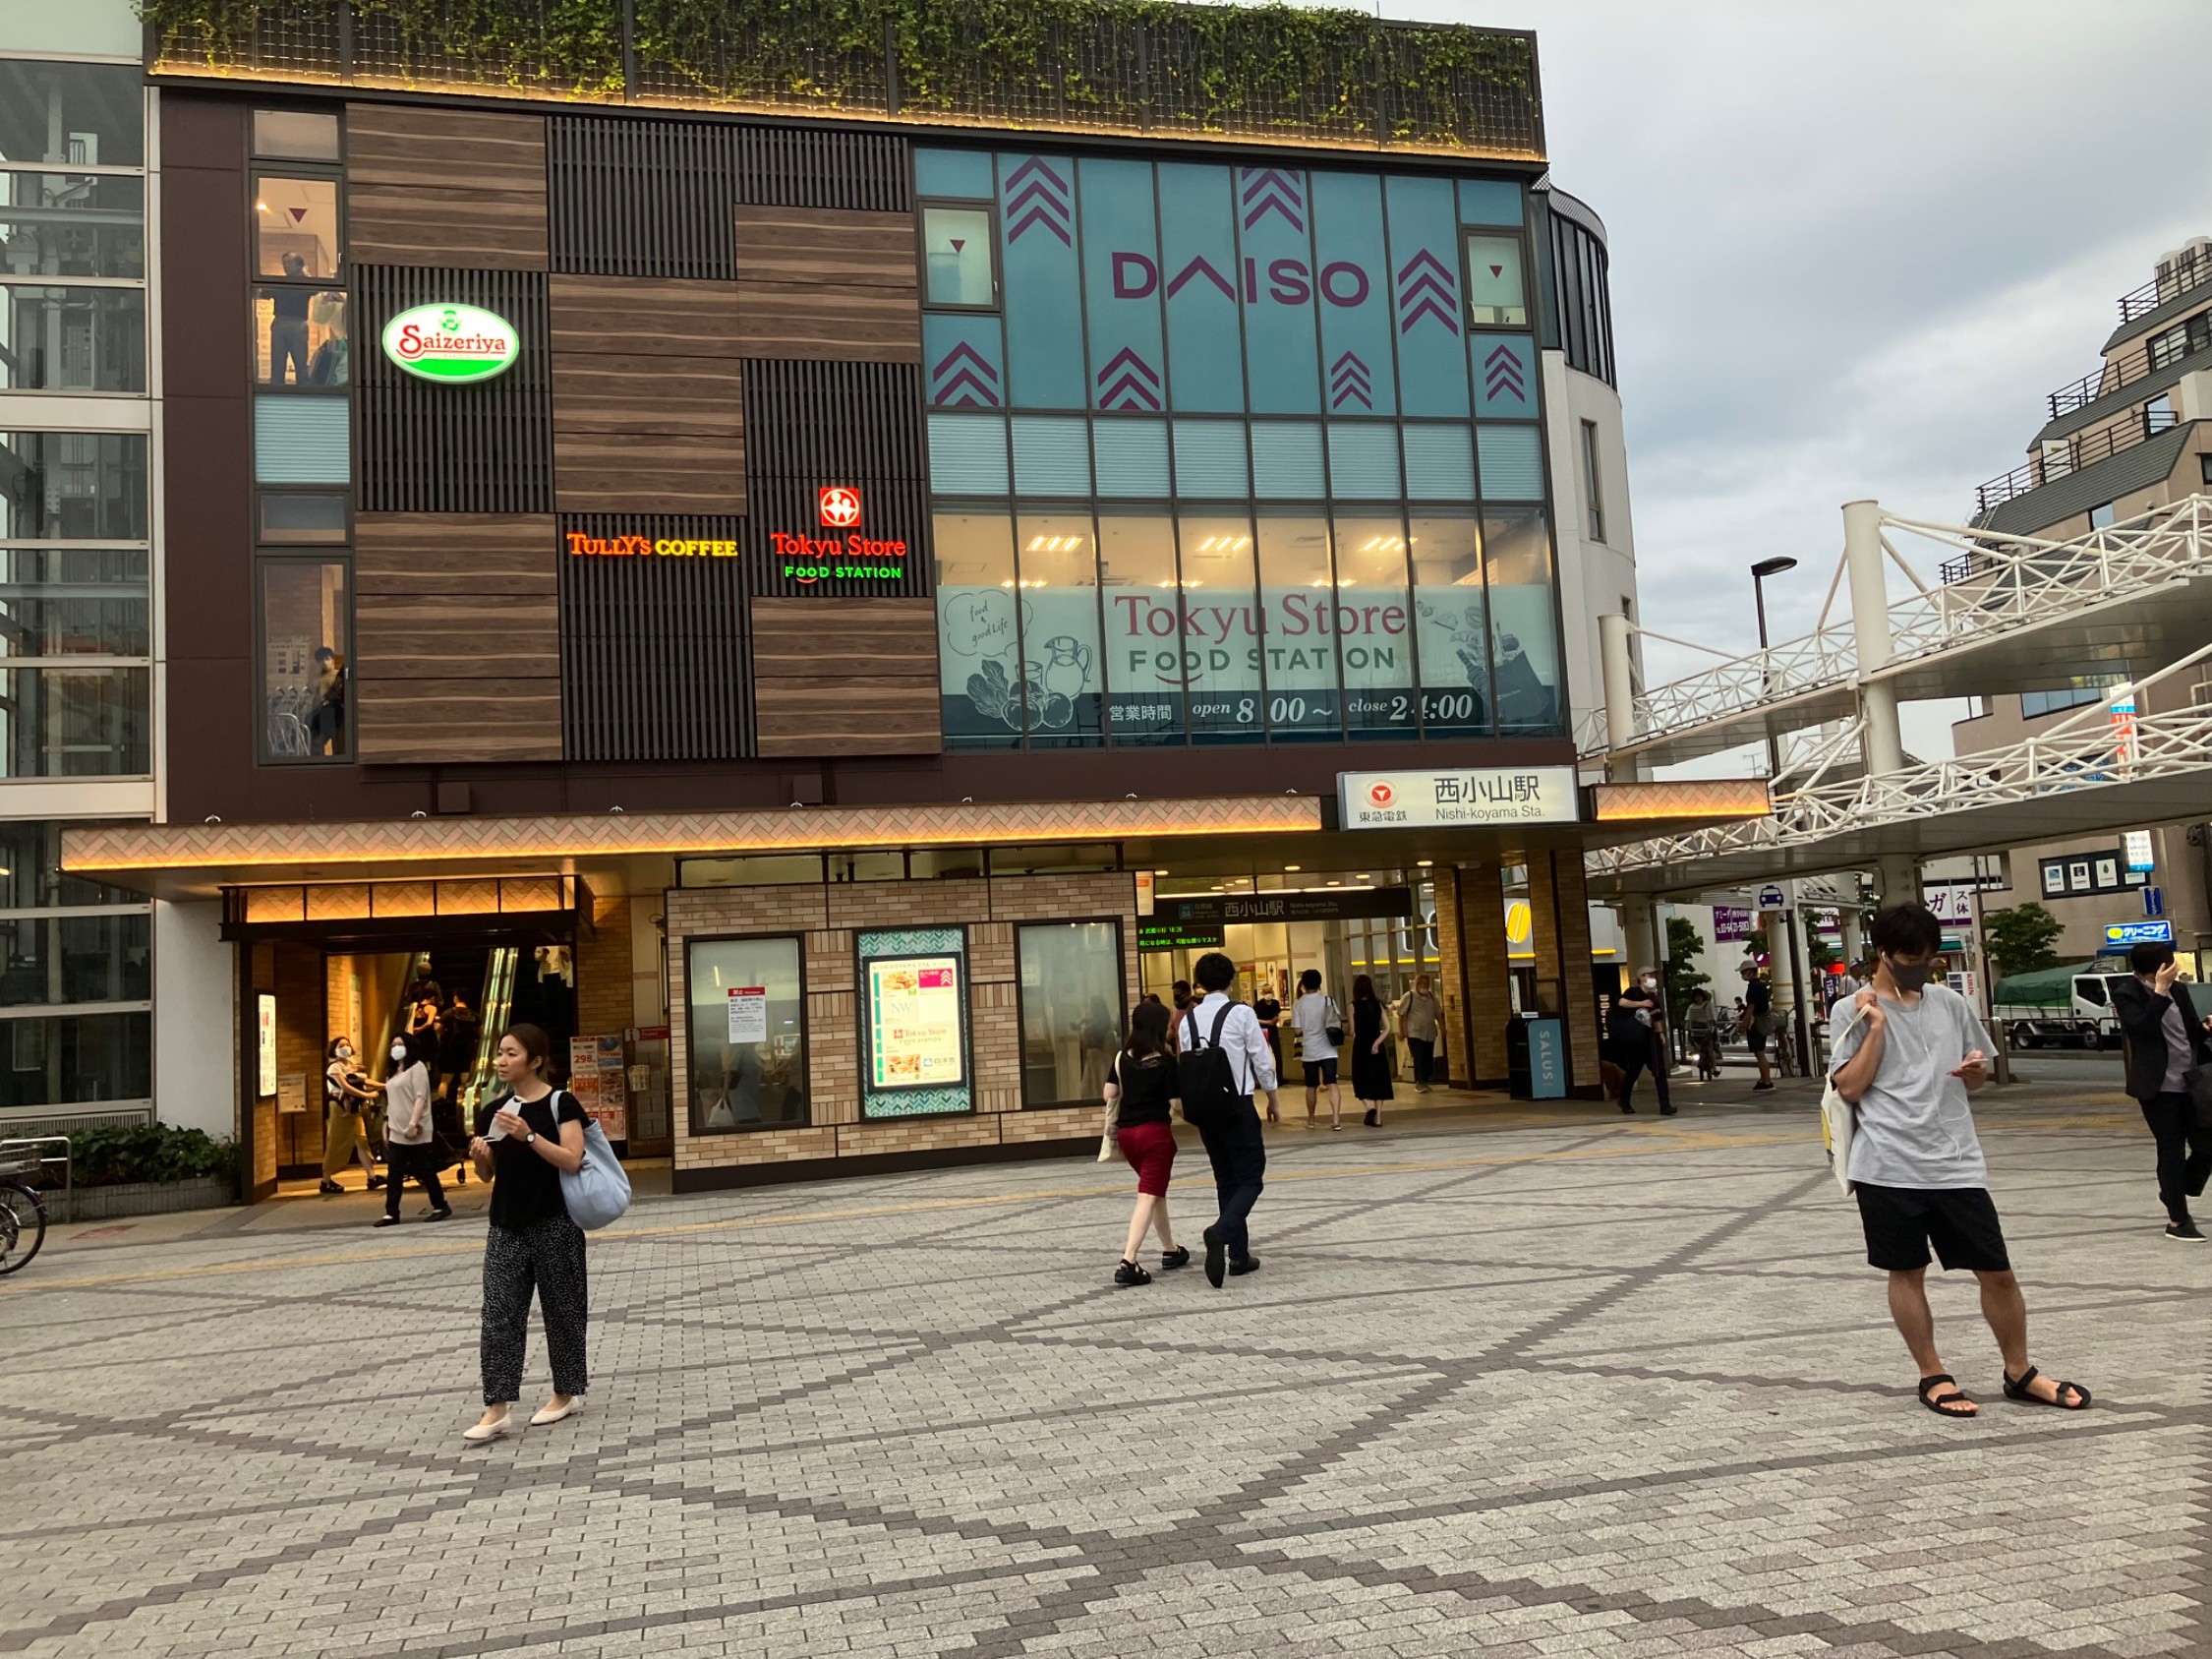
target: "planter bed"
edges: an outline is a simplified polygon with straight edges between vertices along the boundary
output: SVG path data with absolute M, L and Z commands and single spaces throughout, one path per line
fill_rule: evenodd
M 40 1193 L 50 1221 L 59 1223 L 135 1215 L 147 1215 L 231 1206 L 235 1201 L 233 1183 L 228 1177 L 204 1177 L 173 1182 L 145 1182 L 77 1188 L 67 1195 L 57 1188 Z

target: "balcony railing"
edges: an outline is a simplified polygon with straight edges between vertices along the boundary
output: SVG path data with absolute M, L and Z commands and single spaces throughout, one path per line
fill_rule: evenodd
M 2180 424 L 2177 416 L 2170 409 L 2158 410 L 2147 407 L 2133 412 L 2130 418 L 2093 432 L 2045 443 L 2041 451 L 2021 466 L 1977 487 L 1978 516 L 2008 501 L 2125 450 Z
M 2123 296 L 2119 302 L 2121 322 L 2124 326 L 2191 290 L 2212 281 L 2212 259 L 2191 248 L 2186 251 L 2171 271 L 2156 277 L 2152 281 Z
M 2098 371 L 2049 394 L 2050 418 L 2058 419 L 2212 346 L 2212 313 L 2193 317 L 2144 340 L 2119 358 L 2111 359 Z
M 953 0 L 145 0 L 149 74 L 290 81 L 522 97 L 1071 131 L 1109 131 L 1541 159 L 1544 148 L 1533 34 L 1383 20 L 1357 12 L 1139 0 L 1072 0 L 1025 6 Z

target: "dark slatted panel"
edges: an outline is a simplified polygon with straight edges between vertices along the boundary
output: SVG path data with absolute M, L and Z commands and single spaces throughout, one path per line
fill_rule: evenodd
M 542 272 L 357 265 L 353 270 L 356 450 L 359 464 L 359 509 L 366 512 L 549 513 L 553 510 L 550 329 L 547 276 Z M 378 343 L 388 320 L 403 309 L 435 303 L 469 304 L 494 312 L 517 328 L 522 346 L 515 364 L 488 383 L 448 385 L 409 376 L 386 358 Z
M 820 207 L 903 212 L 910 210 L 908 145 L 902 136 L 835 131 L 817 127 L 745 127 L 737 128 L 736 202 L 748 205 Z
M 925 596 L 934 593 L 920 370 L 909 364 L 749 359 L 744 371 L 748 506 L 745 528 L 753 593 L 800 596 L 844 595 Z M 904 540 L 908 549 L 903 579 L 798 582 L 784 577 L 769 534 L 774 531 L 842 539 L 845 533 L 819 525 L 817 491 L 830 484 L 857 488 L 862 500 L 861 534 L 875 540 Z
M 605 275 L 728 279 L 735 275 L 731 213 L 736 195 L 736 129 L 724 125 L 577 115 L 550 117 L 548 124 L 552 267 L 556 272 Z
M 743 558 L 573 555 L 568 551 L 571 532 L 602 541 L 621 536 L 728 542 L 740 540 L 736 519 L 683 515 L 571 514 L 560 518 L 559 620 L 564 745 L 567 759 L 583 761 L 699 761 L 742 758 L 750 752 Z

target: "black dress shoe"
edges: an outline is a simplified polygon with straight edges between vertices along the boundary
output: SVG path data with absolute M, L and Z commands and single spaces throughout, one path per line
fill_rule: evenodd
M 385 1215 L 376 1219 L 372 1224 L 376 1227 L 380 1228 L 400 1224 L 402 1218 L 393 1215 Z
M 320 1194 L 327 1195 L 342 1194 L 346 1189 L 340 1184 L 328 1178 L 323 1178 L 320 1182 L 319 1190 Z
M 427 1221 L 440 1221 L 452 1218 L 454 1213 L 450 1207 L 433 1209 L 423 1219 Z
M 1258 1271 L 1261 1263 L 1256 1256 L 1249 1254 L 1230 1263 L 1227 1273 L 1233 1276 L 1240 1276 Z
M 372 1174 L 368 1179 L 367 1185 L 370 1190 L 377 1190 L 386 1185 L 386 1176 Z
M 1219 1288 L 1224 1284 L 1226 1266 L 1226 1246 L 1217 1229 L 1209 1226 L 1203 1234 L 1205 1275 L 1212 1287 Z

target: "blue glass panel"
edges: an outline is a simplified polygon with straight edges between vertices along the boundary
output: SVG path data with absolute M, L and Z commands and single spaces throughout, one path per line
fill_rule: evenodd
M 1166 499 L 1171 492 L 1168 424 L 1165 420 L 1137 419 L 1112 419 L 1092 423 L 1097 492 L 1098 497 Z
M 1273 167 L 1247 167 L 1236 169 L 1237 213 L 1250 406 L 1255 413 L 1313 414 L 1320 410 L 1320 377 L 1315 327 L 1307 174 Z
M 1402 411 L 1410 415 L 1464 417 L 1469 409 L 1467 380 L 1460 367 L 1459 339 L 1464 314 L 1461 308 L 1459 243 L 1451 183 L 1444 179 L 1392 177 L 1385 180 Z
M 1331 422 L 1328 428 L 1330 493 L 1334 498 L 1350 500 L 1395 500 L 1401 497 L 1397 433 L 1394 426 Z
M 1327 494 L 1321 424 L 1293 422 L 1253 422 L 1251 433 L 1254 493 L 1259 499 L 1318 501 Z
M 1245 498 L 1249 493 L 1245 422 L 1181 420 L 1174 422 L 1175 493 L 1185 499 Z
M 1390 415 L 1397 411 L 1390 303 L 1383 267 L 1384 236 L 1380 182 L 1376 176 L 1318 172 L 1312 175 L 1315 261 L 1327 407 L 1332 416 Z
M 1009 492 L 1006 423 L 1003 417 L 932 413 L 928 417 L 931 491 L 940 496 L 968 495 L 1006 496 Z
M 1025 496 L 1086 496 L 1091 492 L 1087 422 L 1079 416 L 1017 416 L 1012 419 L 1016 492 Z
M 1082 408 L 1086 402 L 1082 360 L 1080 287 L 1075 238 L 1075 163 L 1068 157 L 1002 152 L 999 162 L 1003 282 L 1012 404 L 1029 408 Z
M 1517 181 L 1464 179 L 1458 182 L 1459 215 L 1462 223 L 1480 225 L 1520 225 L 1523 221 L 1521 189 Z
M 951 150 L 924 148 L 915 151 L 916 192 L 919 196 L 990 200 L 994 194 L 992 157 L 989 152 L 977 150 Z
M 1157 412 L 1166 404 L 1156 217 L 1150 163 L 1086 157 L 1079 164 L 1079 194 L 1091 403 L 1098 409 Z
M 1161 281 L 1169 346 L 1169 376 L 1173 408 L 1184 411 L 1242 411 L 1245 395 L 1238 295 L 1238 269 L 1230 171 L 1226 166 L 1168 164 L 1158 168 L 1159 215 L 1162 244 Z
M 960 313 L 927 313 L 923 319 L 925 360 L 928 365 L 929 401 L 933 406 L 956 408 L 998 408 L 1005 400 L 1004 354 L 999 317 Z
M 1533 426 L 1483 426 L 1476 430 L 1483 495 L 1489 501 L 1541 501 L 1543 497 L 1543 478 L 1539 430 Z
M 1533 338 L 1526 334 L 1477 333 L 1468 335 L 1477 418 L 1535 418 L 1537 414 L 1537 361 Z
M 255 399 L 256 479 L 259 483 L 342 485 L 349 482 L 348 398 L 262 394 Z
M 1476 481 L 1470 429 L 1463 425 L 1408 425 L 1402 433 L 1405 463 L 1405 492 L 1408 500 L 1472 502 L 1476 495 Z

